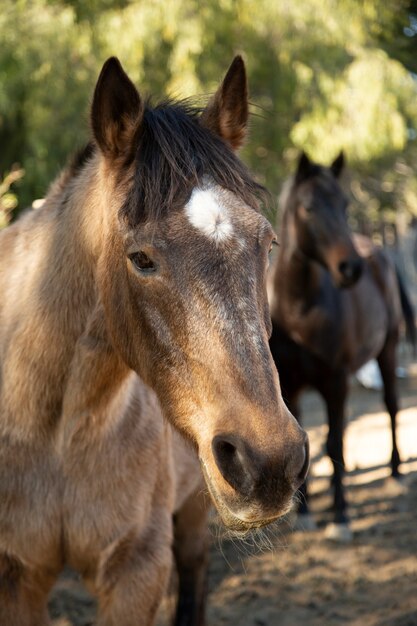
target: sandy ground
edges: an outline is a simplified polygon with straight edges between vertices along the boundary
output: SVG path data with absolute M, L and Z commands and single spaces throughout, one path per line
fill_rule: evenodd
M 318 397 L 306 393 L 303 403 L 304 422 L 310 437 L 312 453 L 311 486 L 311 508 L 319 530 L 306 532 L 292 531 L 292 520 L 286 520 L 244 543 L 223 538 L 216 520 L 212 521 L 212 543 L 209 579 L 208 626 L 330 626 L 334 625 L 367 626 L 417 626 L 417 366 L 410 364 L 409 379 L 399 381 L 402 410 L 399 416 L 399 445 L 403 461 L 404 487 L 400 489 L 389 479 L 390 437 L 387 414 L 383 411 L 379 392 L 370 391 L 354 386 L 349 400 L 349 425 L 346 438 L 347 485 L 354 538 L 349 545 L 335 544 L 325 538 L 325 526 L 330 517 L 328 509 L 330 504 L 329 481 L 330 463 L 321 455 L 326 431 L 323 409 Z M 86 626 L 93 623 L 95 611 L 94 603 L 74 574 L 67 572 L 62 576 L 51 597 L 50 608 L 54 626 Z M 172 597 L 166 600 L 158 624 L 168 624 L 174 601 Z

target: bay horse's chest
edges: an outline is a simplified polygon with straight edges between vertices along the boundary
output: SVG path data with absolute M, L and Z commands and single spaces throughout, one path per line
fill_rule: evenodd
M 364 274 L 356 286 L 344 290 L 334 287 L 329 276 L 323 272 L 323 278 L 315 292 L 307 297 L 289 298 L 282 292 L 277 294 L 276 318 L 281 327 L 286 331 L 293 341 L 310 351 L 331 367 L 343 368 L 348 371 L 354 371 L 380 351 L 384 342 L 388 326 L 387 310 L 380 290 L 370 270 L 366 268 Z
M 154 394 L 138 381 L 129 391 L 129 401 L 121 410 L 111 429 L 98 432 L 99 416 L 86 413 L 69 435 L 67 445 L 58 445 L 56 436 L 34 443 L 0 445 L 0 499 L 7 504 L 0 509 L 0 550 L 6 549 L 32 562 L 42 562 L 46 553 L 50 555 L 51 566 L 67 561 L 78 569 L 93 568 L 101 551 L 116 537 L 133 530 L 139 534 L 147 525 L 156 503 L 172 514 L 174 503 L 171 433 L 163 418 Z

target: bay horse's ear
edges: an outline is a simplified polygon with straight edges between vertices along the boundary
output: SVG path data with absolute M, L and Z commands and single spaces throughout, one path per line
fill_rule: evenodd
M 247 134 L 248 112 L 248 89 L 245 65 L 241 56 L 236 56 L 233 61 L 222 83 L 215 94 L 206 107 L 201 116 L 201 123 L 208 128 L 219 135 L 236 151 L 243 143 Z
M 339 178 L 343 169 L 345 165 L 345 159 L 343 150 L 342 150 L 332 163 L 330 166 L 330 168 L 332 172 L 336 178 Z
M 311 172 L 311 162 L 307 154 L 303 151 L 299 159 L 296 173 L 295 178 L 296 183 L 298 184 L 305 180 L 310 176 Z
M 91 121 L 94 137 L 101 150 L 105 156 L 112 158 L 128 153 L 132 146 L 132 141 L 141 120 L 143 107 L 141 99 L 137 90 L 123 69 L 117 57 L 111 57 L 104 64 L 95 88 L 91 112 Z

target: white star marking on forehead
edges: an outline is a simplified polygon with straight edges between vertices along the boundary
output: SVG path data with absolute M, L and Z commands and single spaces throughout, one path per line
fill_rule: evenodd
M 213 189 L 205 189 L 197 188 L 193 190 L 190 200 L 185 207 L 186 215 L 193 226 L 199 230 L 208 237 L 217 242 L 224 240 L 231 236 L 233 232 L 233 228 L 229 217 L 227 208 L 221 203 L 220 199 Z

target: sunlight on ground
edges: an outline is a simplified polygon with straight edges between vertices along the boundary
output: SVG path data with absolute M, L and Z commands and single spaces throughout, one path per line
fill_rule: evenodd
M 347 427 L 345 438 L 345 459 L 347 471 L 366 470 L 355 475 L 350 475 L 347 479 L 347 484 L 364 484 L 390 475 L 389 462 L 391 454 L 391 437 L 388 414 L 381 410 L 380 412 L 363 414 L 360 418 L 349 423 Z M 409 408 L 401 411 L 398 415 L 398 423 L 397 430 L 398 444 L 403 464 L 400 469 L 404 475 L 417 470 L 417 455 L 416 451 L 417 435 L 417 408 Z M 324 424 L 316 427 L 307 428 L 310 439 L 312 458 L 320 455 L 324 445 L 328 426 Z M 312 464 L 310 473 L 312 477 L 329 477 L 332 472 L 332 466 L 330 460 L 324 456 Z

